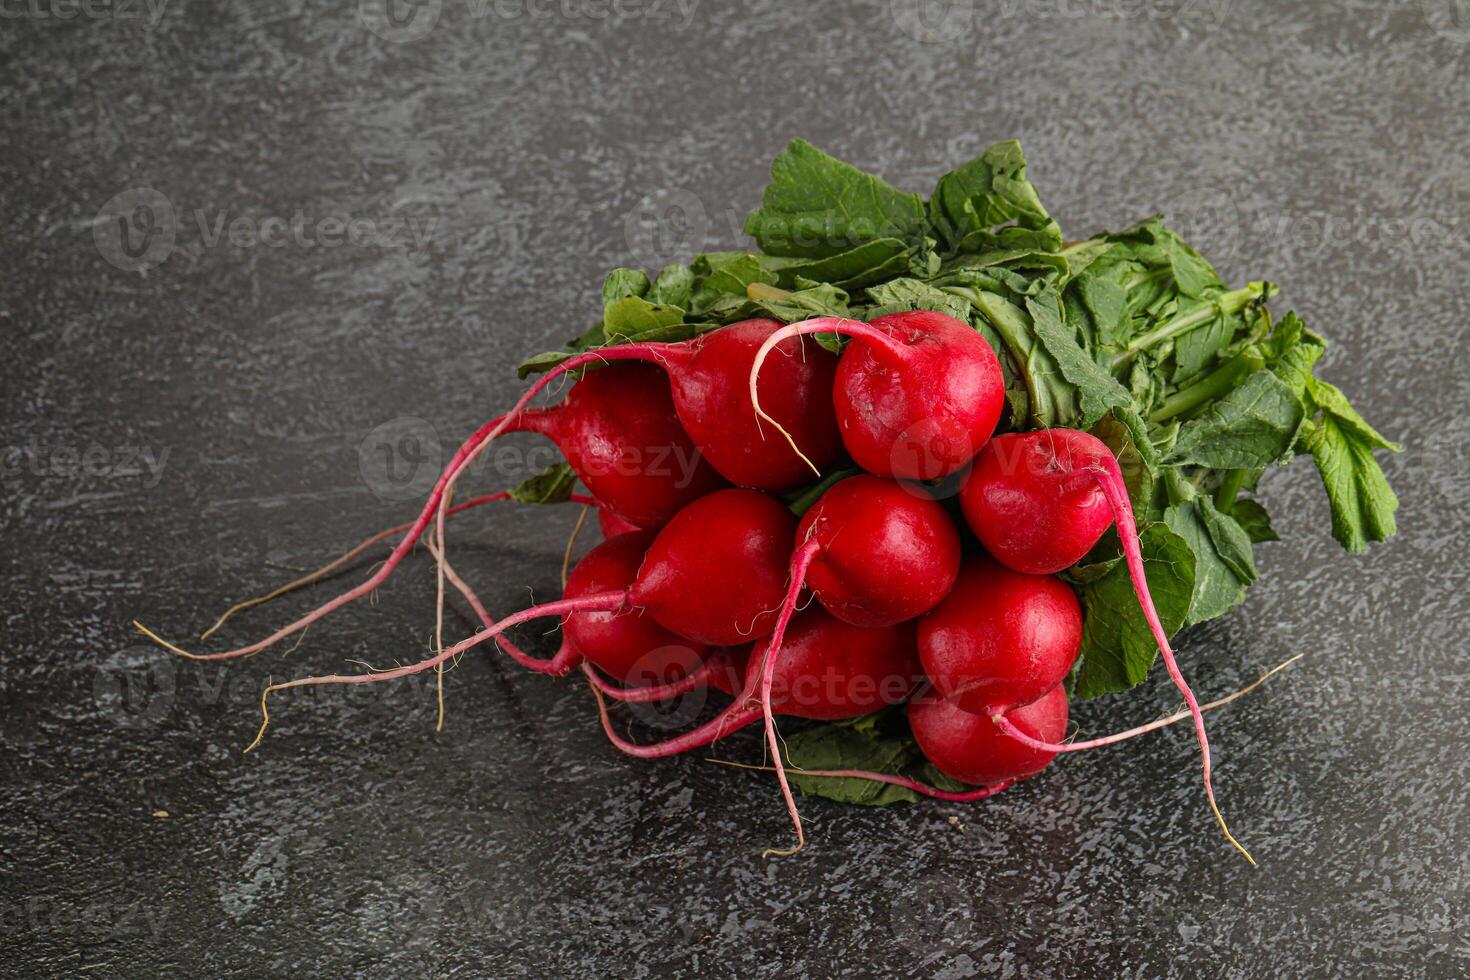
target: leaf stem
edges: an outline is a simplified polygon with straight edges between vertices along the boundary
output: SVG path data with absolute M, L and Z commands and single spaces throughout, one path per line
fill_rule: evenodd
M 1203 404 L 1224 394 L 1238 385 L 1247 375 L 1264 366 L 1264 359 L 1255 353 L 1247 352 L 1238 355 L 1200 380 L 1179 390 L 1167 397 L 1161 406 L 1149 416 L 1148 421 L 1153 424 L 1159 424 L 1191 411 Z
M 1133 339 L 1120 354 L 1113 359 L 1111 366 L 1115 371 L 1130 362 L 1139 352 L 1203 324 L 1220 314 L 1232 315 L 1239 312 L 1248 305 L 1269 293 L 1270 285 L 1264 282 L 1253 282 L 1240 289 L 1220 294 L 1211 303 L 1205 304 L 1175 317 L 1156 328 Z
M 1249 474 L 1249 470 L 1242 468 L 1228 470 L 1217 491 L 1214 502 L 1216 508 L 1220 513 L 1229 515 L 1232 511 L 1240 490 Z

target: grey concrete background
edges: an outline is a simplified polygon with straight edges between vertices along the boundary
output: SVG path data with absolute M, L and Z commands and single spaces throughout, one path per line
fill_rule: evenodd
M 1462 975 L 1467 971 L 1466 634 L 1467 343 L 1470 188 L 1470 10 L 1462 3 L 1002 0 L 997 3 L 425 0 L 388 21 L 380 3 L 15 0 L 0 18 L 0 354 L 3 359 L 3 636 L 0 640 L 0 973 L 29 974 L 751 975 Z M 1053 213 L 1077 236 L 1166 209 L 1234 281 L 1269 275 L 1333 346 L 1325 373 L 1409 451 L 1387 463 L 1403 501 L 1400 538 L 1358 559 L 1337 550 L 1310 465 L 1272 474 L 1263 491 L 1286 542 L 1261 548 L 1262 579 L 1243 608 L 1182 642 L 1198 690 L 1217 695 L 1299 651 L 1304 663 L 1214 722 L 1220 796 L 1262 867 L 1245 867 L 1211 829 L 1186 731 L 1063 763 L 989 804 L 859 810 L 808 800 L 808 851 L 773 864 L 757 855 L 788 832 L 770 783 L 692 758 L 651 764 L 622 758 L 603 743 L 586 689 L 473 658 L 450 676 L 448 730 L 436 736 L 428 685 L 282 698 L 263 750 L 244 757 L 265 679 L 418 656 L 429 640 L 433 575 L 421 556 L 381 596 L 313 629 L 298 650 L 221 668 L 156 656 L 129 632 L 135 615 L 177 637 L 194 635 L 226 602 L 263 591 L 402 516 L 433 461 L 518 389 L 509 366 L 585 327 L 606 268 L 735 244 L 771 157 L 796 134 L 917 191 L 992 140 L 1020 136 Z M 461 522 L 452 547 L 495 610 L 556 594 L 559 556 L 575 512 L 485 510 Z M 1077 710 L 1085 730 L 1101 733 L 1173 705 L 1167 684 Z M 125 239 L 117 219 L 142 202 L 176 223 Z M 305 598 L 245 618 L 229 636 L 251 638 Z M 477 473 L 477 485 L 504 486 L 520 465 L 510 458 Z M 758 758 L 753 735 L 721 751 Z

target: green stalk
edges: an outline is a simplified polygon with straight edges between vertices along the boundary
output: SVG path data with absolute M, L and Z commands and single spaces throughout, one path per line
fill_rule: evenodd
M 1141 351 L 1208 322 L 1220 314 L 1233 315 L 1265 295 L 1270 285 L 1263 282 L 1253 282 L 1240 289 L 1221 294 L 1212 302 L 1180 315 L 1152 330 L 1135 338 L 1127 346 L 1125 350 L 1113 359 L 1111 367 L 1115 371 L 1124 366 Z
M 1188 412 L 1226 393 L 1235 387 L 1250 373 L 1264 366 L 1264 359 L 1256 353 L 1248 352 L 1238 355 L 1200 380 L 1168 396 L 1160 407 L 1148 417 L 1148 421 L 1153 424 L 1160 424 L 1170 419 Z
M 1232 510 L 1241 489 L 1249 474 L 1248 470 L 1240 468 L 1227 471 L 1223 481 L 1217 490 L 1215 501 L 1216 509 L 1223 514 L 1229 515 Z

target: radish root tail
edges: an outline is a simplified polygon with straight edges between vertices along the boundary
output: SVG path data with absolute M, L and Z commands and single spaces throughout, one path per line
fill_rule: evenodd
M 804 847 L 805 839 L 799 813 L 785 770 L 772 702 L 772 691 L 776 664 L 785 633 L 794 614 L 810 566 L 822 546 L 814 539 L 809 539 L 798 548 L 792 558 L 787 593 L 782 603 L 775 628 L 766 645 L 760 678 L 760 701 L 767 743 L 781 790 L 797 839 L 795 847 L 790 849 L 766 849 L 761 857 L 792 856 Z
M 270 723 L 268 700 L 272 693 L 302 687 L 328 685 L 357 685 L 387 682 L 433 669 L 473 648 L 493 639 L 511 627 L 543 617 L 568 615 L 575 612 L 612 611 L 622 608 L 627 602 L 626 591 L 596 594 L 544 604 L 512 615 L 429 658 L 414 664 L 383 671 L 356 675 L 327 675 L 310 677 L 269 685 L 262 693 L 261 701 L 262 723 L 256 737 L 244 751 L 249 752 L 259 745 Z
M 1006 735 L 1032 748 L 1042 751 L 1061 753 L 1084 751 L 1120 743 L 1192 718 L 1192 712 L 1186 709 L 1157 720 L 1116 734 L 1083 741 L 1059 743 L 1046 742 L 1028 735 L 1003 714 L 994 714 L 990 718 Z M 1301 660 L 1306 654 L 1298 654 L 1271 669 L 1249 684 L 1228 695 L 1199 707 L 1202 713 L 1221 708 L 1254 691 L 1275 675 Z
M 1232 834 L 1218 806 L 1212 784 L 1212 767 L 1210 750 L 1202 713 L 1197 700 L 1179 668 L 1149 591 L 1137 528 L 1124 479 L 1116 460 L 1110 456 L 1103 467 L 1088 468 L 1110 503 L 1130 574 L 1142 611 L 1161 653 L 1167 671 L 1188 705 L 1201 753 L 1203 780 L 1209 805 L 1225 837 L 1252 865 L 1257 864 L 1250 853 Z
M 771 352 L 783 341 L 795 337 L 817 333 L 835 333 L 850 336 L 862 336 L 877 335 L 890 344 L 891 340 L 878 330 L 858 321 L 829 317 L 824 317 L 789 325 L 773 333 L 761 346 L 753 362 L 748 384 L 750 397 L 758 422 L 767 422 L 781 434 L 798 457 L 820 478 L 822 474 L 820 470 L 797 444 L 793 436 L 761 407 L 758 393 L 760 369 Z

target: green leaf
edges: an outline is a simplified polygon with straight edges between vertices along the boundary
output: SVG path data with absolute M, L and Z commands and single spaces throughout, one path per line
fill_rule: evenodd
M 1266 509 L 1260 502 L 1253 499 L 1238 499 L 1231 508 L 1230 515 L 1244 530 L 1252 543 L 1279 542 L 1279 537 L 1272 527 L 1269 515 Z
M 1246 529 L 1234 519 L 1233 515 L 1220 512 L 1209 497 L 1202 497 L 1197 502 L 1206 528 L 1216 553 L 1238 579 L 1246 586 L 1254 583 L 1258 576 L 1253 557 L 1252 540 Z
M 1356 438 L 1374 448 L 1388 450 L 1396 453 L 1402 451 L 1402 446 L 1385 438 L 1369 425 L 1351 405 L 1345 395 L 1336 387 L 1315 377 L 1308 377 L 1307 382 L 1307 394 L 1318 409 L 1335 420 L 1342 426 L 1351 431 Z
M 866 779 L 802 776 L 798 770 L 858 770 L 889 774 L 900 773 L 918 758 L 918 749 L 912 739 L 882 732 L 881 727 L 832 724 L 806 730 L 785 738 L 784 743 L 788 779 L 805 795 L 818 796 L 844 803 L 863 805 L 884 805 L 903 801 L 914 802 L 919 795 L 905 788 Z
M 663 329 L 682 325 L 685 311 L 677 307 L 649 302 L 641 298 L 630 296 L 616 301 L 605 307 L 603 331 L 606 342 L 612 344 L 645 340 L 666 340 L 669 334 Z
M 918 195 L 899 191 L 880 179 L 827 155 L 802 139 L 793 140 L 772 165 L 772 182 L 764 191 L 762 206 L 749 215 L 744 228 L 768 255 L 819 258 L 838 254 L 860 244 L 882 238 L 895 238 L 907 241 L 922 237 L 925 220 L 924 202 Z
M 1076 698 L 1086 699 L 1130 688 L 1144 681 L 1157 654 L 1157 646 L 1140 609 L 1125 562 L 1119 561 L 1105 574 L 1080 588 L 1085 621 L 1082 648 L 1074 690 Z M 1171 636 L 1184 624 L 1190 609 L 1195 579 L 1195 556 L 1188 543 L 1164 524 L 1148 526 L 1141 535 L 1146 577 L 1155 606 L 1166 632 Z
M 710 253 L 698 257 L 692 267 L 697 281 L 692 300 L 692 311 L 697 314 L 709 311 L 724 298 L 734 298 L 737 305 L 746 302 L 748 287 L 754 283 L 773 285 L 777 282 L 778 275 L 769 268 L 763 258 L 750 253 Z
M 687 310 L 691 308 L 694 276 L 689 267 L 676 264 L 665 267 L 659 275 L 645 297 L 655 303 Z
M 928 203 L 929 221 L 950 249 L 974 248 L 982 244 L 1003 242 L 1051 251 L 1061 249 L 1062 237 L 1059 229 L 1046 211 L 1034 186 L 1025 176 L 1026 160 L 1019 142 L 1012 140 L 992 145 L 980 157 L 941 177 Z M 988 231 L 1012 221 L 1017 222 L 1016 233 L 985 235 Z
M 1226 523 L 1231 520 L 1219 513 L 1207 497 L 1169 507 L 1164 517 L 1170 528 L 1187 542 L 1195 557 L 1195 572 L 1191 600 L 1185 625 L 1191 625 L 1217 618 L 1243 601 L 1247 587 L 1255 580 L 1255 570 L 1250 554 L 1250 541 L 1237 524 L 1232 530 Z M 1217 544 L 1217 534 L 1226 547 L 1223 554 Z
M 825 258 L 769 260 L 769 265 L 778 276 L 778 284 L 789 289 L 800 280 L 833 284 L 850 291 L 906 273 L 916 249 L 898 238 L 881 238 Z
M 1175 343 L 1175 370 L 1172 377 L 1175 382 L 1187 382 L 1200 374 L 1230 342 L 1238 325 L 1238 318 L 1221 313 L 1215 316 L 1202 325 L 1194 328 L 1176 338 Z
M 517 372 L 519 378 L 524 379 L 530 375 L 550 370 L 579 353 L 605 346 L 605 338 L 603 324 L 599 322 L 582 335 L 569 341 L 565 350 L 545 352 L 528 358 L 519 365 Z
M 1027 421 L 1034 428 L 1047 428 L 1065 425 L 1080 415 L 1076 387 L 1064 377 L 1060 367 L 1043 344 L 1037 340 L 1031 318 L 1026 311 L 1000 294 L 983 290 L 965 290 L 956 287 L 952 292 L 965 295 L 1001 338 L 1008 354 L 1018 369 L 1025 387 L 1029 408 Z
M 1088 428 L 1111 409 L 1129 407 L 1133 404 L 1129 392 L 1110 374 L 1086 354 L 1076 342 L 1075 333 L 1064 323 L 1059 297 L 1053 291 L 1026 301 L 1026 307 L 1031 317 L 1035 334 L 1051 356 L 1062 376 L 1075 387 L 1082 416 L 1060 421 L 1078 428 Z
M 1241 385 L 1204 409 L 1201 414 L 1183 425 L 1170 458 L 1171 462 L 1227 469 L 1252 469 L 1283 461 L 1289 457 L 1304 416 L 1303 406 L 1290 387 L 1268 369 L 1253 371 Z
M 1193 249 L 1172 232 L 1166 230 L 1162 236 L 1167 252 L 1170 270 L 1181 292 L 1190 297 L 1200 297 L 1208 288 L 1222 285 L 1214 269 Z
M 619 268 L 611 271 L 605 278 L 602 290 L 602 299 L 604 307 L 629 297 L 643 297 L 649 291 L 650 283 L 646 273 L 641 269 Z
M 1373 453 L 1374 447 L 1387 442 L 1358 418 L 1356 423 L 1328 410 L 1319 421 L 1308 426 L 1306 442 L 1326 488 L 1331 506 L 1333 536 L 1347 551 L 1363 552 L 1371 541 L 1384 541 L 1396 532 L 1395 514 L 1399 503 Z M 1365 436 L 1364 428 L 1373 435 Z
M 568 463 L 555 464 L 539 474 L 528 479 L 509 492 L 512 499 L 524 504 L 541 505 L 564 503 L 570 500 L 577 482 L 577 477 Z
M 917 310 L 930 310 L 944 313 L 968 323 L 971 308 L 969 303 L 962 298 L 915 279 L 899 277 L 867 290 L 867 295 L 876 308 L 869 311 L 869 319 L 880 315 Z
M 756 308 L 772 317 L 785 323 L 794 323 L 818 317 L 852 317 L 847 293 L 833 285 L 824 283 L 805 289 L 789 291 L 768 287 L 753 287 L 748 290 L 750 300 Z

